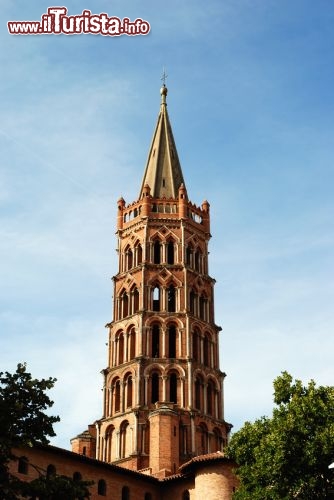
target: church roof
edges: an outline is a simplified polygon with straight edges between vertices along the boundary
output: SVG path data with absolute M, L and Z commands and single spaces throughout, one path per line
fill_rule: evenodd
M 141 196 L 144 186 L 149 185 L 151 196 L 155 198 L 177 198 L 179 188 L 184 181 L 182 171 L 177 152 L 170 122 L 167 110 L 166 95 L 167 97 L 167 88 L 164 84 L 160 91 L 161 95 L 161 104 L 157 122 L 150 148 L 146 165 L 140 193 Z

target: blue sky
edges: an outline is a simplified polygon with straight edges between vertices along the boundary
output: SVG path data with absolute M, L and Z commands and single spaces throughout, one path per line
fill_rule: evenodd
M 212 237 L 210 248 L 210 273 L 215 279 L 216 322 L 224 328 L 221 337 L 221 369 L 227 373 L 225 384 L 225 417 L 238 429 L 244 422 L 272 412 L 272 381 L 283 369 L 306 382 L 313 377 L 319 384 L 332 385 L 334 377 L 334 268 L 333 261 L 334 239 L 334 139 L 334 2 L 303 0 L 228 0 L 168 2 L 139 1 L 69 0 L 66 4 L 70 15 L 80 14 L 84 8 L 114 16 L 146 19 L 152 26 L 148 36 L 114 38 L 90 35 L 70 36 L 9 36 L 6 23 L 10 20 L 38 20 L 51 4 L 43 1 L 35 2 L 1 0 L 0 103 L 0 334 L 1 370 L 14 371 L 18 362 L 26 361 L 34 377 L 54 376 L 59 380 L 51 395 L 55 401 L 54 412 L 62 417 L 53 444 L 69 448 L 69 440 L 102 414 L 100 371 L 107 365 L 105 324 L 111 320 L 112 277 L 117 271 L 115 228 L 117 199 L 122 195 L 128 203 L 137 198 L 160 101 L 159 91 L 163 66 L 167 67 L 168 109 L 190 199 L 198 205 L 206 198 L 211 203 Z

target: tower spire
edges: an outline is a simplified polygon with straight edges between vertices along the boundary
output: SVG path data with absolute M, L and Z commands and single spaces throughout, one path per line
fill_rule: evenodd
M 153 198 L 177 198 L 179 189 L 184 180 L 182 171 L 178 156 L 171 126 L 167 110 L 167 104 L 166 99 L 168 91 L 165 83 L 167 76 L 164 69 L 162 78 L 163 84 L 160 90 L 161 98 L 161 104 L 157 122 L 150 147 L 147 161 L 141 187 L 140 198 L 145 185 L 149 185 L 151 194 Z

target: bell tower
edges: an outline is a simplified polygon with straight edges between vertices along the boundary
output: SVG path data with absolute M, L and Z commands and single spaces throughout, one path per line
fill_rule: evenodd
M 208 245 L 210 238 L 210 204 L 205 200 L 199 208 L 189 200 L 167 110 L 167 88 L 164 84 L 160 91 L 161 99 L 160 109 L 137 202 L 127 205 L 122 197 L 117 204 L 118 273 L 113 277 L 113 321 L 109 323 L 108 366 L 103 370 L 104 380 L 103 417 L 96 422 L 96 433 L 93 439 L 96 458 L 138 471 L 144 471 L 157 477 L 164 477 L 176 473 L 181 465 L 193 457 L 223 450 L 231 427 L 224 419 L 223 400 L 223 384 L 225 375 L 219 368 L 219 328 L 214 322 L 214 279 L 209 275 L 208 260 Z M 77 437 L 72 443 L 74 449 L 76 444 Z

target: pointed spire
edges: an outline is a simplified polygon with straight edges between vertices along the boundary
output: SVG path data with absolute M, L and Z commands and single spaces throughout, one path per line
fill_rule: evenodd
M 184 181 L 182 171 L 177 152 L 170 122 L 167 111 L 167 104 L 166 99 L 168 90 L 165 84 L 166 75 L 164 71 L 163 80 L 163 85 L 160 91 L 161 97 L 161 104 L 156 127 L 153 135 L 141 188 L 140 197 L 146 184 L 151 188 L 151 195 L 155 198 L 177 198 L 179 188 Z

